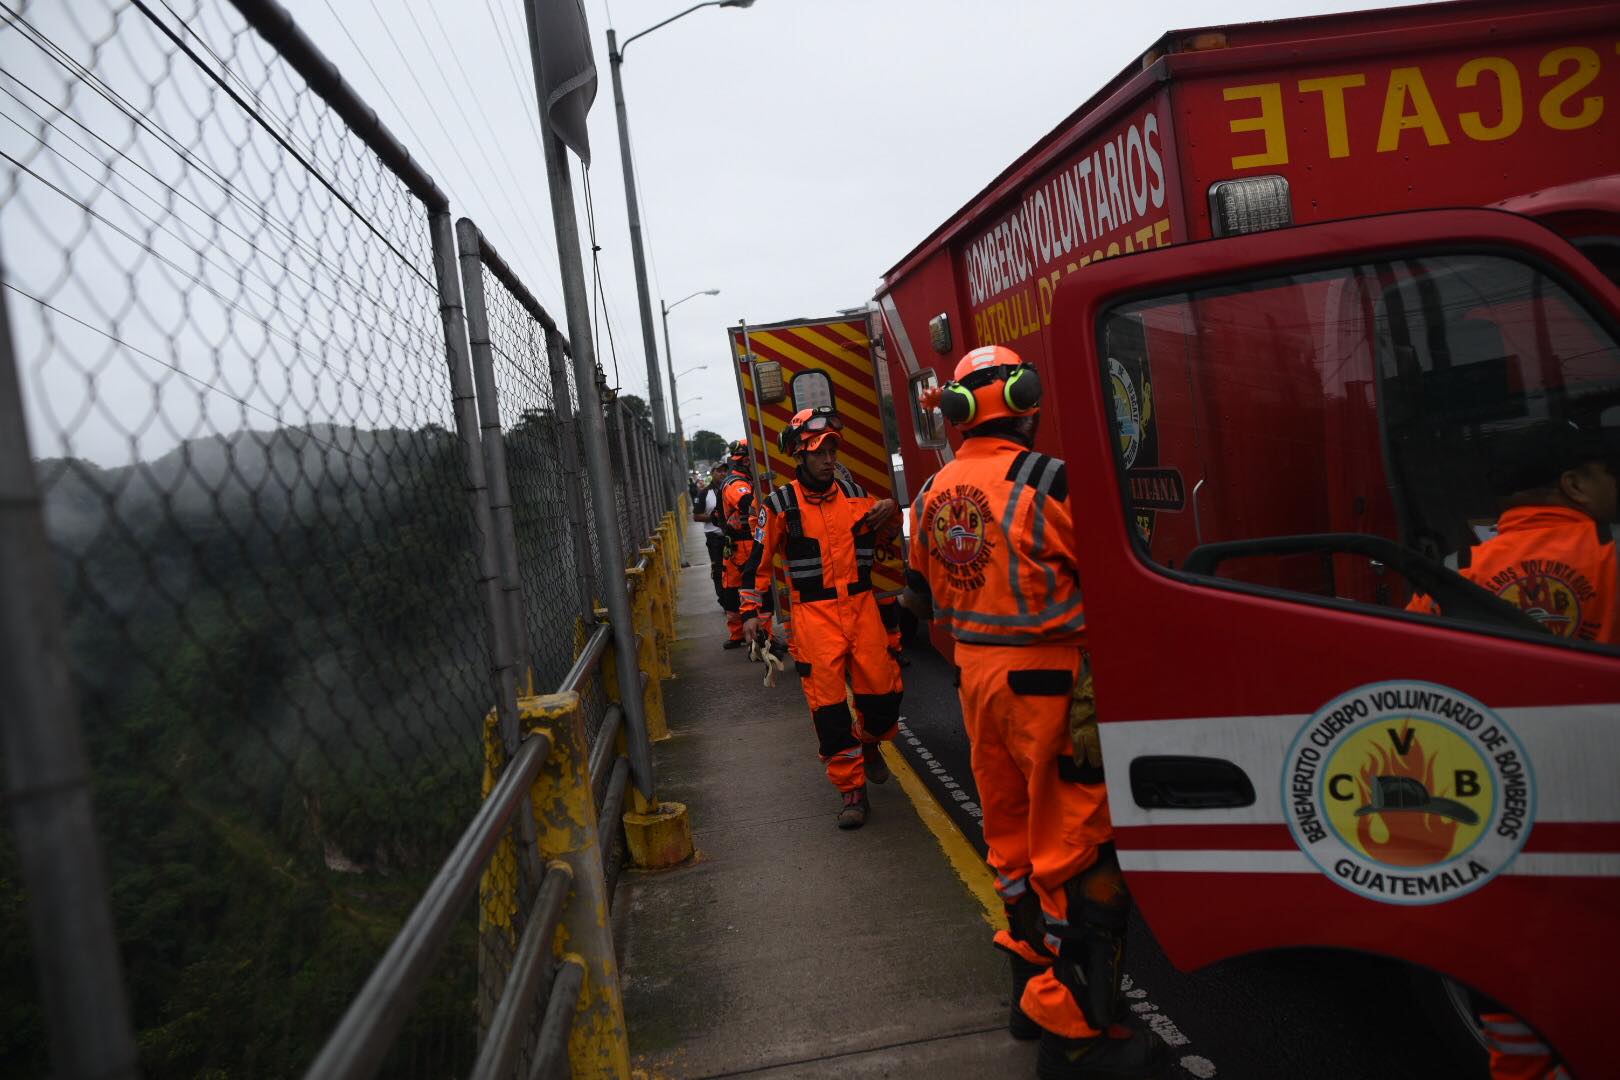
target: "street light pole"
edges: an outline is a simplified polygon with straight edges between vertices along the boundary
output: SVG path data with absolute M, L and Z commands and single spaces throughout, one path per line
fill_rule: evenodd
M 610 28 L 606 31 L 617 120 L 634 270 L 637 284 L 639 309 L 649 388 L 649 408 L 653 415 L 656 440 L 661 447 L 668 448 L 670 435 L 665 418 L 662 379 L 657 367 L 656 344 L 636 189 L 621 76 L 623 53 L 617 42 L 616 31 Z M 748 7 L 754 0 L 706 0 L 626 39 L 625 48 L 636 39 L 699 9 L 712 6 Z M 675 485 L 671 458 L 665 461 L 666 482 L 678 491 L 684 489 L 684 484 Z
M 665 418 L 662 380 L 657 365 L 656 347 L 637 197 L 631 154 L 621 76 L 622 54 L 617 47 L 615 30 L 609 28 L 607 37 L 623 171 L 634 271 L 636 279 L 649 390 L 649 406 L 654 422 L 656 440 L 660 447 L 668 447 L 669 433 Z M 673 480 L 666 461 L 664 471 L 666 484 L 671 484 Z
M 692 293 L 668 306 L 660 298 L 664 336 L 665 355 L 669 373 L 670 395 L 677 447 L 676 460 L 681 468 L 683 479 L 690 474 L 690 466 L 679 409 L 679 403 L 669 335 L 668 314 L 671 309 L 699 295 L 718 295 L 719 289 L 706 289 Z

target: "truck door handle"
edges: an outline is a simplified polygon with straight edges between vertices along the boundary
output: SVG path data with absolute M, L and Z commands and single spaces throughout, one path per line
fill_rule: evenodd
M 1242 768 L 1226 759 L 1185 756 L 1141 756 L 1131 760 L 1129 774 L 1132 796 L 1137 805 L 1146 809 L 1203 809 L 1251 806 L 1256 800 L 1253 785 Z

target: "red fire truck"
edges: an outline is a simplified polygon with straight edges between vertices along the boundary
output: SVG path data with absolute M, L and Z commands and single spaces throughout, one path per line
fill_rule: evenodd
M 1292 948 L 1355 949 L 1405 961 L 1465 1009 L 1471 990 L 1522 1016 L 1583 1077 L 1617 1075 L 1609 1018 L 1620 931 L 1620 649 L 1608 642 L 1617 579 L 1546 559 L 1486 590 L 1455 573 L 1493 532 L 1504 477 L 1525 471 L 1570 432 L 1615 456 L 1620 405 L 1620 8 L 1609 0 L 1474 1 L 1169 33 L 885 274 L 875 303 L 910 491 L 951 456 L 956 433 L 918 399 L 972 346 L 1007 343 L 1039 367 L 1047 387 L 1038 446 L 1068 460 L 1119 852 L 1143 914 L 1171 960 L 1186 970 L 1245 953 Z M 1423 592 L 1445 615 L 1408 610 Z

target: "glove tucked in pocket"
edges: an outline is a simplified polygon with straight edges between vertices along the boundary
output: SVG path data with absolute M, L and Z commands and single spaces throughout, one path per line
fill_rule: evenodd
M 1099 732 L 1097 725 L 1093 680 L 1089 665 L 1089 656 L 1083 656 L 1081 669 L 1074 685 L 1069 712 L 1069 723 L 1075 765 L 1079 767 L 1089 767 L 1100 771 L 1103 763 Z

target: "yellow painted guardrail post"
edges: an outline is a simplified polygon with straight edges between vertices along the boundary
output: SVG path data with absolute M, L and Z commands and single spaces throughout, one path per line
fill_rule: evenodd
M 481 1043 L 490 1023 L 517 947 L 518 936 L 516 923 L 520 900 L 518 865 L 511 829 L 503 833 L 480 879 L 478 933 L 478 1018 Z M 497 710 L 492 709 L 485 715 L 482 736 L 484 766 L 481 785 L 481 799 L 487 799 L 506 760 Z
M 567 1048 L 572 1076 L 578 1080 L 629 1077 L 629 1047 L 612 932 L 609 898 L 603 869 L 602 846 L 589 770 L 589 749 L 577 692 L 518 698 L 519 719 L 525 734 L 539 729 L 551 733 L 552 749 L 535 782 L 532 795 L 541 859 L 564 861 L 573 872 L 572 890 L 564 906 L 554 945 L 555 955 L 576 954 L 584 961 L 585 974 Z
M 665 665 L 659 657 L 658 630 L 654 616 L 655 604 L 655 592 L 645 575 L 641 583 L 648 587 L 637 591 L 633 613 L 639 641 L 638 662 L 641 670 L 648 673 L 644 704 L 650 741 L 662 741 L 670 737 L 662 693 L 661 679 L 665 676 Z M 649 555 L 648 574 L 656 573 Z
M 629 1075 L 629 1051 L 603 865 L 602 848 L 589 772 L 589 754 L 577 692 L 519 697 L 518 718 L 524 737 L 543 730 L 551 737 L 551 751 L 530 789 L 541 863 L 564 862 L 574 875 L 553 944 L 553 955 L 580 954 L 585 971 L 568 1047 L 573 1077 L 626 1079 Z M 479 913 L 480 964 L 503 959 L 508 964 L 517 949 L 518 861 L 511 830 L 502 838 L 481 879 Z M 506 758 L 495 711 L 485 718 L 483 794 L 487 797 Z
M 672 652 L 672 637 L 669 614 L 669 594 L 670 578 L 661 529 L 655 536 L 653 546 L 642 550 L 648 559 L 649 585 L 648 619 L 654 641 L 653 655 L 657 665 L 656 674 L 660 679 L 673 677 Z

